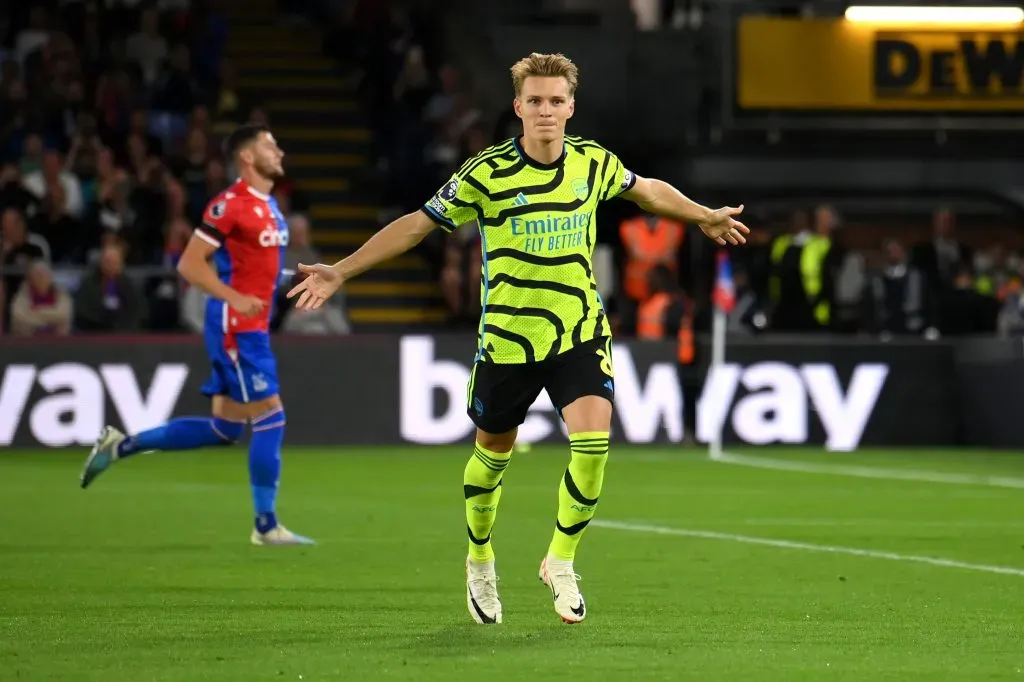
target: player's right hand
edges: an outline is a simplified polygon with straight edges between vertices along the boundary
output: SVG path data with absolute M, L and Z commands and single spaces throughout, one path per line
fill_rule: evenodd
M 229 302 L 230 307 L 244 317 L 253 317 L 261 313 L 265 307 L 265 302 L 259 298 L 254 296 L 240 294 Z
M 296 309 L 316 310 L 340 288 L 343 282 L 341 275 L 335 268 L 329 265 L 321 264 L 312 265 L 298 264 L 298 270 L 306 275 L 305 279 L 288 292 L 287 297 L 292 298 L 301 295 L 295 305 Z

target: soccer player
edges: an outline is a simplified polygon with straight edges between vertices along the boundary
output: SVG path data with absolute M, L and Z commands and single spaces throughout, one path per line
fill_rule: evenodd
M 316 309 L 346 281 L 410 249 L 438 226 L 448 231 L 476 219 L 482 236 L 482 309 L 477 352 L 468 388 L 468 414 L 477 427 L 475 449 L 464 471 L 464 492 L 469 539 L 466 565 L 468 610 L 475 621 L 484 625 L 503 622 L 490 534 L 502 492 L 502 477 L 509 463 L 519 426 L 542 389 L 546 390 L 568 428 L 571 458 L 559 485 L 557 516 L 553 536 L 539 570 L 539 578 L 550 588 L 556 613 L 567 623 L 580 623 L 587 614 L 573 565 L 577 547 L 600 498 L 608 453 L 614 391 L 610 328 L 597 292 L 591 261 L 596 234 L 595 213 L 598 203 L 621 195 L 651 213 L 699 225 L 706 235 L 721 245 L 745 243 L 746 227 L 734 219 L 743 207 L 712 210 L 692 201 L 664 182 L 640 177 L 626 169 L 616 156 L 593 141 L 565 135 L 566 122 L 573 116 L 578 74 L 575 64 L 560 54 L 534 54 L 513 65 L 514 109 L 523 124 L 523 134 L 492 147 L 467 160 L 421 210 L 405 215 L 383 228 L 353 254 L 333 265 L 299 265 L 309 276 L 289 292 L 300 308 Z
M 288 530 L 276 520 L 276 503 L 281 467 L 281 451 L 286 415 L 280 398 L 276 362 L 270 347 L 269 326 L 273 298 L 282 274 L 283 255 L 288 242 L 288 227 L 271 193 L 275 181 L 283 176 L 283 153 L 267 126 L 246 124 L 232 133 L 227 142 L 227 151 L 234 159 L 241 178 L 209 203 L 200 226 L 195 230 L 179 262 L 177 271 L 190 283 L 209 295 L 205 317 L 205 343 L 212 365 L 212 374 L 201 390 L 212 399 L 212 417 L 180 417 L 161 426 L 127 437 L 111 425 L 104 428 L 88 457 L 80 480 L 83 489 L 116 461 L 149 451 L 174 451 L 237 443 L 242 438 L 247 422 L 253 424 L 249 450 L 249 469 L 255 520 L 250 541 L 256 545 L 313 544 L 311 540 Z

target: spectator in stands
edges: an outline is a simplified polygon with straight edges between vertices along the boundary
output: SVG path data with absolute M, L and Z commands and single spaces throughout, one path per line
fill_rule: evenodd
M 644 291 L 646 296 L 638 307 L 636 333 L 638 339 L 644 341 L 669 341 L 675 343 L 677 366 L 683 397 L 682 415 L 688 444 L 693 444 L 692 434 L 696 432 L 697 401 L 703 389 L 706 369 L 697 354 L 694 331 L 699 311 L 691 297 L 681 290 L 675 269 L 663 264 L 658 264 L 646 271 Z
M 205 136 L 206 148 L 206 154 L 210 156 L 218 155 L 218 146 L 215 137 L 209 108 L 201 104 L 195 105 L 189 115 L 188 126 L 188 132 L 185 139 L 186 145 L 186 154 L 189 150 L 189 136 L 195 131 L 199 131 Z
M 835 279 L 838 268 L 838 250 L 833 247 L 832 236 L 838 225 L 838 214 L 831 206 L 820 206 L 815 210 L 813 230 L 807 228 L 800 213 L 794 215 L 795 232 L 781 235 L 772 243 L 771 256 L 772 272 L 770 282 L 770 294 L 773 306 L 771 325 L 774 330 L 809 332 L 830 329 Z
M 253 124 L 270 126 L 269 114 L 265 108 L 261 106 L 254 106 L 249 113 L 248 122 Z
M 9 207 L 18 209 L 22 214 L 35 213 L 39 201 L 24 187 L 20 170 L 18 164 L 10 163 L 0 168 L 0 208 Z
M 23 180 L 23 185 L 39 202 L 43 202 L 58 190 L 62 191 L 60 199 L 63 203 L 63 211 L 74 220 L 80 218 L 84 209 L 81 187 L 78 178 L 64 169 L 64 161 L 59 151 L 51 149 L 43 153 L 42 166 L 39 170 L 26 174 Z
M 229 187 L 231 183 L 228 177 L 225 165 L 219 158 L 212 158 L 207 164 L 205 174 L 205 191 L 207 199 L 214 197 Z
M 148 307 L 143 293 L 137 284 L 124 272 L 124 251 L 120 246 L 109 244 L 103 248 L 99 261 L 83 278 L 75 297 L 75 326 L 78 330 L 93 332 L 125 332 L 141 330 L 148 319 Z
M 620 322 L 629 334 L 636 324 L 638 307 L 650 298 L 649 283 L 650 273 L 661 264 L 674 273 L 678 273 L 678 264 L 686 235 L 686 229 L 682 223 L 648 214 L 639 214 L 622 221 L 619 227 L 619 235 L 622 246 L 620 269 L 622 273 L 622 294 L 616 304 Z
M 109 67 L 100 75 L 96 88 L 95 102 L 101 128 L 110 136 L 119 137 L 123 135 L 128 127 L 133 106 L 132 85 L 130 76 L 127 70 L 118 64 Z
M 159 262 L 163 244 L 162 228 L 174 217 L 187 217 L 184 211 L 184 195 L 170 188 L 177 186 L 173 178 L 169 178 L 166 170 L 158 157 L 151 157 L 146 160 L 142 175 L 130 182 L 124 184 L 124 188 L 129 191 L 130 228 L 124 237 L 128 244 L 130 259 L 136 263 L 144 263 Z M 173 215 L 169 215 L 169 206 L 172 200 L 178 209 Z
M 883 246 L 885 261 L 883 270 L 870 279 L 870 289 L 864 299 L 870 307 L 870 313 L 865 325 L 868 330 L 886 337 L 897 335 L 924 335 L 930 338 L 937 338 L 935 302 L 928 290 L 926 279 L 917 267 L 909 262 L 902 244 L 896 240 L 888 240 Z
M 135 109 L 130 115 L 128 133 L 124 140 L 123 148 L 119 149 L 118 153 L 121 158 L 126 160 L 131 159 L 135 164 L 149 156 L 160 156 L 163 152 L 163 145 L 162 140 L 151 132 L 149 113 L 143 109 Z
M 174 221 L 183 220 L 187 222 L 192 222 L 188 210 L 188 196 L 186 186 L 175 177 L 165 174 L 164 185 L 164 192 L 166 199 L 166 213 L 162 224 L 167 224 Z M 162 243 L 162 233 L 158 231 L 157 235 L 149 235 L 156 238 L 155 243 Z
M 995 331 L 1000 317 L 1000 304 L 995 298 L 982 294 L 977 291 L 974 275 L 969 264 L 960 263 L 955 266 L 949 287 L 941 292 L 940 307 L 941 332 L 947 336 L 989 334 Z M 1003 319 L 1004 329 L 1008 321 Z
M 846 247 L 846 241 L 851 232 L 845 231 L 838 235 L 834 243 L 837 252 L 831 255 L 830 264 L 834 264 L 832 279 L 834 283 L 834 293 L 831 318 L 831 330 L 836 333 L 856 333 L 860 328 L 864 306 L 863 298 L 868 285 L 864 254 Z
M 195 224 L 199 224 L 204 209 L 211 196 L 207 194 L 207 167 L 210 161 L 209 146 L 207 135 L 200 127 L 193 127 L 188 134 L 184 156 L 176 163 L 175 175 L 181 182 L 186 193 L 187 214 Z
M 1015 263 L 1012 274 L 1002 292 L 1003 296 L 999 299 L 1001 308 L 997 320 L 997 330 L 1000 335 L 1004 336 L 1024 334 L 1024 278 L 1022 278 L 1021 267 L 1019 263 Z
M 15 57 L 23 68 L 30 56 L 41 51 L 50 41 L 49 20 L 46 9 L 38 4 L 32 7 L 29 16 L 28 26 L 17 34 L 14 47 Z
M 9 57 L 4 59 L 0 65 L 0 102 L 6 103 L 11 97 L 12 91 L 22 86 L 20 64 L 14 59 Z
M 309 219 L 305 216 L 300 214 L 295 214 L 288 217 L 289 240 L 285 255 L 283 268 L 297 272 L 299 263 L 320 262 L 321 257 L 318 251 L 313 247 L 311 239 L 311 227 Z
M 8 267 L 25 268 L 34 260 L 49 260 L 50 250 L 46 241 L 40 236 L 29 232 L 24 215 L 15 207 L 6 208 L 0 218 L 0 247 L 3 253 L 3 264 Z
M 300 310 L 286 304 L 279 305 L 278 310 L 283 312 L 283 319 L 280 324 L 281 331 L 288 333 L 318 335 L 343 335 L 351 333 L 351 327 L 347 318 L 343 297 L 336 296 L 315 311 Z M 295 215 L 289 221 L 289 244 L 286 250 L 284 267 L 296 272 L 298 263 L 320 262 L 320 255 L 311 244 L 309 220 L 305 216 Z M 283 287 L 279 293 L 283 296 L 288 287 Z
M 42 137 L 34 132 L 24 137 L 21 158 L 19 164 L 19 169 L 23 179 L 23 185 L 25 176 L 32 175 L 42 170 L 45 150 L 44 142 Z
M 153 99 L 153 108 L 158 111 L 183 116 L 192 110 L 199 100 L 199 88 L 191 71 L 191 55 L 188 47 L 184 45 L 177 45 L 173 49 L 171 57 L 166 67 L 160 76 Z
M 8 87 L 6 97 L 0 98 L 0 154 L 4 161 L 16 160 L 21 152 L 25 149 L 29 133 L 28 129 L 27 92 L 26 86 L 21 80 L 16 80 Z M 42 145 L 41 138 L 37 144 L 41 155 Z
M 142 70 L 144 84 L 151 87 L 155 84 L 161 73 L 162 66 L 168 55 L 168 47 L 166 39 L 159 32 L 159 13 L 156 7 L 149 7 L 141 12 L 139 24 L 139 30 L 128 38 L 125 47 L 125 56 L 140 66 Z
M 35 261 L 30 267 L 24 282 L 11 302 L 11 334 L 19 336 L 67 335 L 71 332 L 72 318 L 72 306 L 71 297 L 60 287 L 55 284 L 52 270 L 44 261 Z
M 975 276 L 975 288 L 984 295 L 993 297 L 1000 301 L 1004 300 L 1008 289 L 1015 280 L 1015 272 L 1011 269 L 1007 251 L 999 244 L 995 244 L 988 248 L 980 250 L 975 253 L 973 261 Z
M 758 295 L 745 268 L 738 266 L 734 266 L 733 273 L 733 279 L 735 291 L 735 305 L 726 318 L 727 329 L 731 333 L 742 333 L 746 334 L 764 331 L 767 326 L 767 318 Z
M 99 170 L 100 156 L 105 147 L 97 131 L 97 121 L 91 112 L 80 111 L 74 114 L 75 125 L 68 127 L 71 141 L 64 167 L 79 180 L 82 197 L 83 211 L 94 200 L 97 175 Z
M 430 96 L 423 113 L 424 119 L 429 123 L 434 124 L 446 120 L 453 113 L 455 106 L 455 98 L 459 90 L 460 75 L 457 69 L 451 65 L 445 65 L 438 72 L 439 89 Z M 521 124 L 516 116 L 516 121 L 521 128 Z
M 193 229 L 191 221 L 179 218 L 170 222 L 165 232 L 165 240 L 162 260 L 162 264 L 169 269 L 176 269 L 179 260 L 192 234 Z
M 234 123 L 241 123 L 243 109 L 241 99 L 237 89 L 237 78 L 234 64 L 228 60 L 224 60 L 220 66 L 216 87 L 217 96 L 214 109 L 218 118 L 224 121 L 230 121 Z
M 84 75 L 87 82 L 94 82 L 104 68 L 108 50 L 108 41 L 105 37 L 105 33 L 109 33 L 108 29 L 100 24 L 98 12 L 90 11 L 84 18 L 81 24 L 81 35 L 76 38 L 79 42 L 79 55 L 82 63 Z M 79 26 L 77 22 L 68 25 L 72 28 Z
M 0 218 L 0 268 L 8 271 L 4 279 L 5 303 L 19 290 L 24 277 L 23 271 L 35 260 L 47 260 L 49 253 L 48 245 L 37 235 L 29 235 L 23 214 L 16 208 L 11 207 L 4 210 Z M 9 310 L 9 306 L 5 305 L 5 310 Z
M 164 232 L 164 245 L 161 264 L 168 269 L 167 275 L 151 278 L 147 283 L 145 290 L 150 312 L 149 328 L 161 331 L 179 331 L 182 326 L 182 299 L 189 286 L 176 274 L 176 267 L 194 228 L 189 221 L 180 218 L 170 222 Z
M 187 19 L 194 59 L 194 70 L 202 87 L 216 86 L 219 69 L 224 60 L 224 54 L 228 36 L 228 24 L 226 16 L 220 8 L 224 3 L 199 0 L 191 0 L 191 8 L 188 13 Z
M 46 195 L 43 197 L 39 212 L 33 218 L 30 225 L 32 232 L 45 238 L 51 249 L 51 259 L 60 263 L 72 263 L 80 258 L 79 247 L 82 241 L 81 224 L 71 215 L 70 202 L 63 184 L 58 183 L 49 185 Z
M 933 216 L 933 237 L 931 241 L 919 245 L 913 250 L 912 261 L 919 268 L 926 278 L 929 288 L 937 297 L 953 287 L 955 277 L 960 270 L 961 265 L 972 265 L 973 255 L 970 249 L 955 238 L 956 217 L 951 210 L 944 208 L 935 212 Z
M 469 229 L 475 229 L 475 225 L 463 226 L 453 235 L 444 240 L 444 265 L 440 274 L 440 284 L 443 297 L 448 310 L 450 324 L 465 320 L 465 310 L 464 306 L 465 298 L 464 286 L 466 279 L 462 235 Z

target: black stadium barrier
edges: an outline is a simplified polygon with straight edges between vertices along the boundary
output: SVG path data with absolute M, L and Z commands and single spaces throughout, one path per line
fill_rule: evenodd
M 1005 417 L 1024 398 L 1024 362 L 1013 351 L 996 360 L 959 361 L 958 346 L 944 342 L 761 338 L 730 339 L 725 364 L 705 380 L 695 436 L 703 441 L 721 425 L 725 444 L 801 444 L 845 450 L 861 446 L 1024 446 L 1023 420 Z M 289 413 L 288 442 L 295 445 L 468 443 L 473 433 L 464 403 L 475 342 L 470 336 L 275 337 L 283 397 Z M 210 406 L 199 390 L 208 373 L 205 351 L 198 337 L 139 337 L 2 340 L 0 346 L 0 446 L 88 446 L 106 422 L 133 431 L 153 426 L 174 415 L 205 414 Z M 616 405 L 613 440 L 627 443 L 676 443 L 683 440 L 682 393 L 673 343 L 621 341 L 614 345 Z M 520 431 L 531 443 L 563 438 L 561 422 L 543 393 Z

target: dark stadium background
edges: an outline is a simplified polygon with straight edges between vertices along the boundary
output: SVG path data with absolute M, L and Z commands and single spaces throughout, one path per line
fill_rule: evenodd
M 842 23 L 847 2 L 767 0 L 0 0 L 0 517 L 0 669 L 20 679 L 456 679 L 488 660 L 498 678 L 962 680 L 1020 679 L 1024 419 L 1024 176 L 1021 172 L 1022 26 L 856 27 Z M 208 408 L 197 390 L 208 370 L 200 336 L 203 300 L 173 269 L 208 200 L 235 178 L 221 143 L 241 122 L 268 122 L 286 153 L 287 177 L 273 190 L 292 230 L 286 265 L 339 259 L 385 224 L 429 199 L 468 155 L 515 133 L 509 66 L 532 51 L 566 53 L 582 70 L 570 133 L 595 138 L 639 175 L 662 178 L 708 206 L 745 204 L 750 244 L 729 249 L 737 306 L 728 314 L 724 364 L 711 380 L 713 300 L 719 250 L 690 224 L 679 249 L 665 258 L 667 290 L 696 329 L 695 360 L 681 365 L 674 318 L 654 338 L 636 339 L 637 321 L 650 297 L 631 298 L 623 277 L 632 254 L 621 226 L 639 214 L 624 200 L 601 206 L 595 271 L 616 335 L 617 410 L 606 493 L 580 562 L 592 612 L 582 631 L 559 629 L 536 586 L 533 546 L 548 533 L 557 477 L 566 455 L 561 423 L 542 395 L 520 433 L 534 448 L 515 456 L 497 525 L 507 623 L 500 632 L 472 630 L 462 610 L 459 474 L 472 436 L 462 405 L 479 312 L 480 242 L 472 224 L 365 274 L 317 314 L 296 314 L 280 300 L 272 324 L 289 418 L 282 504 L 323 545 L 300 554 L 250 555 L 244 541 L 244 453 L 227 450 L 135 459 L 86 494 L 76 489 L 80 463 L 103 423 L 138 429 Z M 720 426 L 724 453 L 706 446 Z M 814 238 L 828 247 L 801 261 Z

